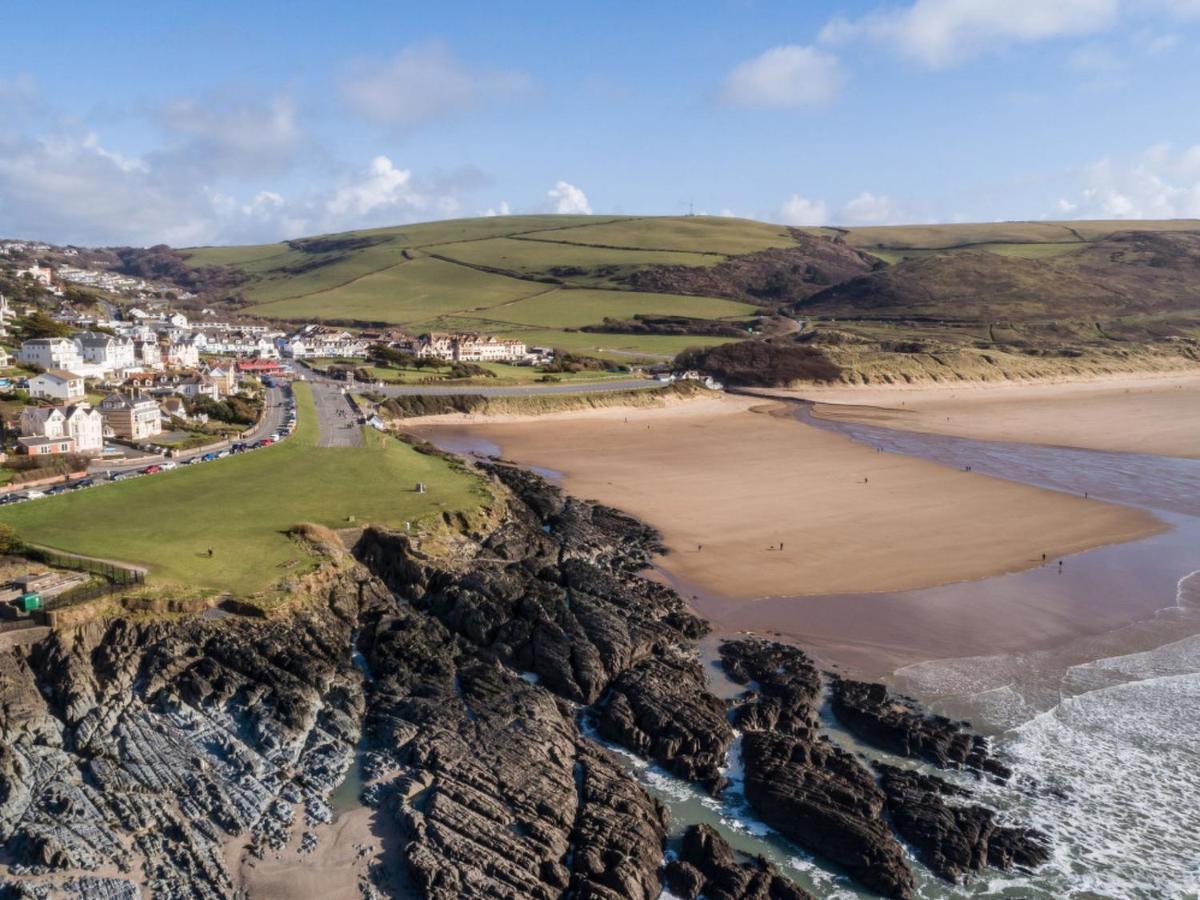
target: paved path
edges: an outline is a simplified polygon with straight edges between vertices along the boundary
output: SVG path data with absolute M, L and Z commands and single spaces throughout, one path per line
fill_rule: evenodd
M 363 441 L 361 426 L 357 421 L 357 416 L 343 392 L 344 383 L 315 379 L 310 382 L 320 431 L 318 446 L 326 447 L 345 446 L 360 446 Z

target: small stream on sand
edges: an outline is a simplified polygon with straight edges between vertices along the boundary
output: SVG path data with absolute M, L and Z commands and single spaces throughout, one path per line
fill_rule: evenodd
M 807 425 L 834 431 L 884 452 L 918 457 L 951 467 L 1150 510 L 1172 527 L 1158 536 L 1069 556 L 1060 574 L 1056 559 L 1021 572 L 922 590 L 882 594 L 770 598 L 733 606 L 682 583 L 675 586 L 725 634 L 756 630 L 756 622 L 778 621 L 776 603 L 802 625 L 783 636 L 811 651 L 818 660 L 877 678 L 954 718 L 964 718 L 993 737 L 996 751 L 1014 766 L 1015 776 L 1007 789 L 950 772 L 1011 820 L 1031 824 L 1052 835 L 1054 858 L 1033 875 L 986 872 L 965 886 L 946 885 L 913 860 L 920 898 L 1200 898 L 1200 514 L 1200 461 L 982 441 L 821 420 L 800 405 L 796 417 Z M 675 827 L 707 821 L 741 851 L 764 854 L 819 898 L 865 897 L 841 876 L 766 828 L 746 809 L 740 790 L 737 752 L 730 759 L 731 787 L 717 799 L 614 747 L 639 780 L 669 807 Z M 715 666 L 717 637 L 700 646 L 712 690 L 724 698 L 740 692 Z M 501 448 L 459 432 L 442 449 L 484 455 L 503 453 Z M 862 746 L 827 719 L 829 737 L 868 759 L 888 756 Z M 995 653 L 997 630 L 1012 634 L 1011 647 Z

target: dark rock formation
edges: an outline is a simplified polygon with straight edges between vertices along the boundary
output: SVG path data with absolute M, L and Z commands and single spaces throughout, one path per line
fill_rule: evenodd
M 779 874 L 762 856 L 741 861 L 730 846 L 708 825 L 692 825 L 685 831 L 677 857 L 667 865 L 666 880 L 672 893 L 687 900 L 695 900 L 702 895 L 710 900 L 813 900 L 810 895 Z
M 879 748 L 898 755 L 925 760 L 941 768 L 969 768 L 1005 780 L 1012 774 L 1009 768 L 990 756 L 987 739 L 967 731 L 963 726 L 944 717 L 924 713 L 910 700 L 890 694 L 882 685 L 835 678 L 832 683 L 832 710 L 838 721 L 857 736 Z
M 727 719 L 726 705 L 707 690 L 700 665 L 692 659 L 649 659 L 626 671 L 615 680 L 600 706 L 598 725 L 600 736 L 629 748 L 640 755 L 659 761 L 670 771 L 689 781 L 702 783 L 711 793 L 717 793 L 726 784 L 721 772 L 733 734 Z
M 804 652 L 793 646 L 755 639 L 723 642 L 719 649 L 723 669 L 733 681 L 750 686 L 750 692 L 735 711 L 734 720 L 738 727 L 748 730 L 773 731 L 789 734 L 810 734 L 816 726 L 816 710 L 819 703 L 822 687 L 820 676 Z
M 904 861 L 905 853 L 882 816 L 886 800 L 872 773 L 850 755 L 820 738 L 816 715 L 821 693 L 820 677 L 805 654 L 796 648 L 755 639 L 726 642 L 721 647 L 722 666 L 733 680 L 752 686 L 735 715 L 737 724 L 746 731 L 742 744 L 746 799 L 762 820 L 790 839 L 841 866 L 863 884 L 888 897 L 908 898 L 914 887 L 913 878 Z
M 993 811 L 977 805 L 949 805 L 944 798 L 970 796 L 968 792 L 937 778 L 876 762 L 875 767 L 880 776 L 880 785 L 887 797 L 887 809 L 897 830 L 917 851 L 922 861 L 939 876 L 951 882 L 961 881 L 967 874 L 980 871 L 989 866 L 1006 870 L 1015 866 L 1033 868 L 1049 860 L 1049 848 L 1045 836 L 1033 830 L 1004 827 L 997 824 Z
M 871 773 L 847 753 L 823 741 L 757 731 L 747 733 L 742 743 L 746 798 L 763 821 L 790 839 L 842 867 L 858 881 L 886 897 L 910 898 L 914 889 L 914 878 L 905 863 L 905 852 L 882 817 L 885 798 Z

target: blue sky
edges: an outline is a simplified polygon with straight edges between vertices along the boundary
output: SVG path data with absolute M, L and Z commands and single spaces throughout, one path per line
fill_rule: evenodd
M 44 4 L 9 0 L 5 10 L 6 54 L 0 61 L 0 234 L 88 244 L 240 243 L 367 226 L 508 211 L 679 214 L 688 209 L 806 225 L 1053 218 L 1200 217 L 1200 0 L 909 0 L 846 2 L 472 3 L 314 2 L 69 3 L 51 17 Z

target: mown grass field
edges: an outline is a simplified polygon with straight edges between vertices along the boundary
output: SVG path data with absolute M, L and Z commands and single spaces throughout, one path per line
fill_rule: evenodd
M 280 444 L 238 456 L 0 509 L 0 521 L 10 523 L 26 541 L 86 555 L 148 566 L 154 584 L 207 591 L 230 591 L 242 597 L 267 589 L 284 577 L 310 571 L 316 563 L 304 545 L 284 533 L 297 523 L 310 522 L 337 528 L 347 526 L 351 515 L 357 525 L 369 523 L 398 527 L 449 511 L 472 510 L 490 497 L 481 481 L 372 429 L 364 429 L 364 446 L 356 448 L 321 448 L 309 386 L 297 384 L 298 427 L 293 436 Z M 412 491 L 417 481 L 427 484 L 427 494 Z

